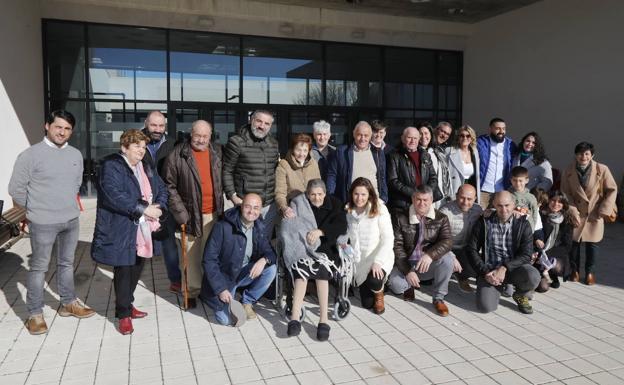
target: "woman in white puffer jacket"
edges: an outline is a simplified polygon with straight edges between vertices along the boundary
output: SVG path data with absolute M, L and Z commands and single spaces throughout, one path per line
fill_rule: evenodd
M 349 194 L 349 201 L 346 206 L 348 227 L 347 235 L 354 252 L 356 264 L 356 269 L 354 277 L 355 283 L 359 288 L 363 308 L 372 309 L 377 315 L 385 312 L 384 301 L 384 284 L 394 265 L 394 255 L 393 250 L 394 236 L 389 212 L 385 205 L 378 197 L 372 184 L 367 178 L 359 177 L 352 183 Z

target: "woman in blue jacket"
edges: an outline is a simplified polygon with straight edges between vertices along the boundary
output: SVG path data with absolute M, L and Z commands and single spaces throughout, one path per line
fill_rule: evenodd
M 91 252 L 93 259 L 98 263 L 113 266 L 114 275 L 113 280 L 116 298 L 116 316 L 119 320 L 119 332 L 125 335 L 133 333 L 132 318 L 144 318 L 148 314 L 133 307 L 134 294 L 145 260 L 153 256 L 152 232 L 158 230 L 160 225 L 158 219 L 166 208 L 168 196 L 166 188 L 158 174 L 142 161 L 145 154 L 148 137 L 139 130 L 132 129 L 124 132 L 120 138 L 121 152 L 110 155 L 102 159 L 97 188 L 98 192 L 96 221 Z

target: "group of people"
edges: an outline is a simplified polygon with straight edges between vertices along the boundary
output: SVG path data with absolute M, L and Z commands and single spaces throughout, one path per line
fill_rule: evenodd
M 148 114 L 143 130 L 127 129 L 120 138 L 120 152 L 108 156 L 100 162 L 96 221 L 91 253 L 94 261 L 113 267 L 118 327 L 122 334 L 133 333 L 132 320 L 148 315 L 134 306 L 134 292 L 146 259 L 163 254 L 172 293 L 187 292 L 187 308 L 196 307 L 198 298 L 213 310 L 218 323 L 225 325 L 237 324 L 239 318 L 256 319 L 254 304 L 265 294 L 280 269 L 285 269 L 293 291 L 287 333 L 291 336 L 300 334 L 302 305 L 310 279 L 315 281 L 320 310 L 317 339 L 329 339 L 328 307 L 329 283 L 337 278 L 341 262 L 350 261 L 354 268 L 353 284 L 358 290 L 362 306 L 380 315 L 385 310 L 384 293 L 388 290 L 409 301 L 421 285 L 431 285 L 433 311 L 443 317 L 450 313 L 444 301 L 451 277 L 456 273 L 459 290 L 475 294 L 479 311 L 495 311 L 501 295 L 512 297 L 521 312 L 532 313 L 530 301 L 534 291 L 542 292 L 560 285 L 559 279 L 579 281 L 581 244 L 586 244 L 585 283 L 595 284 L 594 266 L 606 221 L 614 217 L 617 186 L 607 166 L 594 161 L 594 147 L 585 141 L 576 145 L 574 162 L 561 173 L 554 173 L 537 132 L 526 133 L 518 147 L 507 134 L 504 119 L 492 118 L 487 134 L 478 136 L 468 124 L 455 129 L 446 122 L 404 128 L 398 147 L 384 142 L 388 127 L 381 121 L 356 123 L 351 145 L 331 146 L 331 125 L 324 121 L 314 122 L 312 135 L 294 134 L 285 157 L 280 159 L 277 141 L 269 133 L 273 123 L 273 113 L 258 109 L 223 148 L 211 141 L 212 125 L 203 119 L 193 122 L 189 138 L 176 144 L 166 136 L 166 117 L 156 110 Z M 42 315 L 43 282 L 53 243 L 58 238 L 58 283 L 62 305 L 59 314 L 87 317 L 94 313 L 74 296 L 72 269 L 78 228 L 76 196 L 82 177 L 81 153 L 67 144 L 76 121 L 68 111 L 54 111 L 48 116 L 44 141 L 22 152 L 16 162 L 9 190 L 16 203 L 27 208 L 33 252 L 28 279 L 28 330 L 35 335 L 48 330 Z M 232 311 L 239 293 L 243 313 Z

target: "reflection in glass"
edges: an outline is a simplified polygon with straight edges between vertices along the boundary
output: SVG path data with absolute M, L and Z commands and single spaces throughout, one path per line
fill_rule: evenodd
M 49 22 L 45 24 L 46 36 L 46 46 L 47 78 L 48 82 L 47 87 L 49 97 L 54 98 L 76 98 L 85 97 L 84 62 L 85 64 L 84 35 L 84 26 L 80 24 L 71 24 L 55 22 Z
M 97 98 L 122 99 L 164 100 L 167 98 L 166 71 L 166 50 L 165 31 L 142 28 L 104 26 L 97 25 L 89 25 L 89 71 L 90 87 L 92 95 Z
M 170 45 L 171 49 L 170 58 L 170 84 L 171 100 L 180 101 L 228 102 L 239 103 L 239 56 L 240 52 L 239 39 L 235 37 L 216 34 L 172 31 L 170 35 Z
M 326 105 L 343 106 L 381 106 L 381 88 L 379 80 L 381 79 L 381 52 L 379 48 L 375 47 L 341 44 L 327 44 L 326 49 L 327 62 Z
M 386 82 L 385 86 L 386 106 L 394 108 L 414 108 L 414 85 L 410 83 L 396 83 Z
M 348 136 L 351 130 L 348 126 L 350 122 L 346 113 L 338 112 L 330 112 L 329 122 L 331 125 L 331 138 L 330 142 L 335 146 L 349 143 Z
M 276 104 L 319 105 L 323 104 L 321 88 L 321 47 L 320 43 L 285 41 L 276 39 L 258 38 L 244 38 L 243 43 L 243 70 L 244 74 L 243 83 L 244 103 Z
M 385 117 L 384 121 L 389 127 L 387 131 L 386 142 L 391 145 L 396 146 L 400 146 L 400 138 L 404 129 L 409 126 L 415 126 L 413 111 L 411 110 L 389 110 L 385 112 Z

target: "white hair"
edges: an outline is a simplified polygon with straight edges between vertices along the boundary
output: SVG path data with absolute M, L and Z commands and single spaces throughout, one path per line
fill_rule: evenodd
M 313 124 L 313 132 L 315 133 L 319 133 L 323 132 L 330 133 L 330 131 L 331 125 L 327 122 L 323 120 L 321 120 L 314 123 Z

